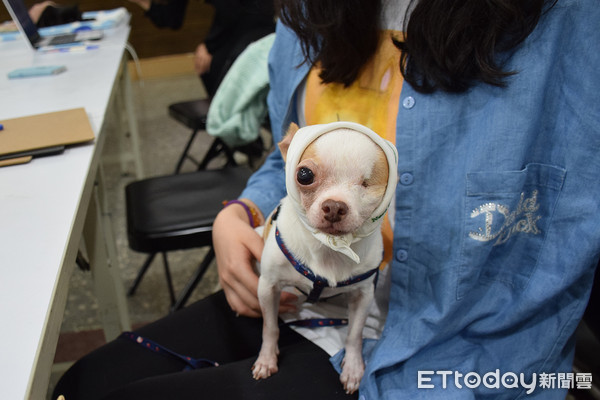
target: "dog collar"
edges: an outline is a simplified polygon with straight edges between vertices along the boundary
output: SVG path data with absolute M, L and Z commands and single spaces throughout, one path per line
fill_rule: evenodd
M 329 287 L 344 287 L 364 280 L 375 274 L 377 274 L 373 283 L 376 284 L 379 268 L 377 267 L 362 274 L 358 275 L 337 283 L 335 286 L 330 285 L 327 279 L 313 273 L 311 269 L 306 266 L 296 259 L 286 246 L 282 238 L 278 227 L 275 227 L 275 235 L 276 241 L 279 247 L 288 260 L 296 270 L 296 271 L 313 282 L 313 288 L 307 296 L 307 301 L 311 303 L 318 301 L 324 288 Z

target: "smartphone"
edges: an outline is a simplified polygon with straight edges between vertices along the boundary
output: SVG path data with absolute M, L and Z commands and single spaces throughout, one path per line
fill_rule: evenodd
M 11 79 L 23 78 L 41 76 L 56 75 L 66 71 L 66 66 L 36 66 L 32 67 L 21 68 L 14 70 L 8 73 L 8 78 Z

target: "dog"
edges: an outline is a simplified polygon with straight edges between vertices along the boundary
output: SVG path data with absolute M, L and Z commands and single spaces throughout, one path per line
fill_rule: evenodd
M 258 295 L 263 317 L 262 347 L 252 369 L 254 380 L 265 379 L 278 371 L 278 309 L 281 290 L 285 287 L 294 287 L 306 294 L 310 302 L 341 293 L 346 293 L 348 300 L 348 331 L 340 380 L 348 394 L 355 392 L 364 373 L 364 362 L 362 356 L 362 332 L 374 294 L 374 284 L 383 253 L 383 246 L 380 226 L 393 195 L 397 181 L 397 152 L 395 146 L 364 126 L 346 121 L 328 124 L 308 126 L 300 129 L 293 124 L 279 145 L 285 164 L 287 195 L 269 218 L 264 230 L 265 244 L 260 263 Z

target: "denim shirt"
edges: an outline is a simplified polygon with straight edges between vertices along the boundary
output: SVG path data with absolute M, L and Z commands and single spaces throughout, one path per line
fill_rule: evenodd
M 396 190 L 392 284 L 388 317 L 382 336 L 367 355 L 365 375 L 360 388 L 361 399 L 427 399 L 518 398 L 565 399 L 566 390 L 558 379 L 570 377 L 574 346 L 573 334 L 586 306 L 600 250 L 600 8 L 595 0 L 561 0 L 542 17 L 535 30 L 520 47 L 505 57 L 505 70 L 515 71 L 503 89 L 480 83 L 463 94 L 420 94 L 405 82 L 398 111 L 396 144 L 399 154 L 399 183 Z M 289 122 L 297 120 L 295 101 L 298 87 L 308 72 L 296 36 L 280 23 L 269 63 L 271 90 L 268 101 L 275 142 L 279 141 Z M 277 149 L 250 181 L 242 196 L 252 199 L 266 215 L 285 194 L 283 161 Z M 543 384 L 553 375 L 552 389 Z M 337 365 L 341 355 L 333 359 Z

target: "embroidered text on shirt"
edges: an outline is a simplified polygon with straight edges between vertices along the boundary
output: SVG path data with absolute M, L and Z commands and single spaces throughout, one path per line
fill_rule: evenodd
M 473 231 L 469 232 L 469 237 L 478 241 L 488 242 L 497 239 L 493 246 L 505 243 L 512 236 L 517 233 L 525 233 L 537 235 L 541 232 L 536 223 L 542 218 L 535 213 L 539 210 L 539 205 L 537 202 L 538 191 L 534 190 L 530 198 L 525 198 L 525 193 L 521 193 L 519 203 L 515 211 L 511 212 L 509 208 L 501 204 L 491 202 L 483 204 L 471 212 L 471 218 L 475 218 L 483 214 L 485 215 L 485 228 L 480 227 L 478 232 Z M 504 222 L 498 231 L 493 232 L 493 223 L 496 212 L 504 217 Z

